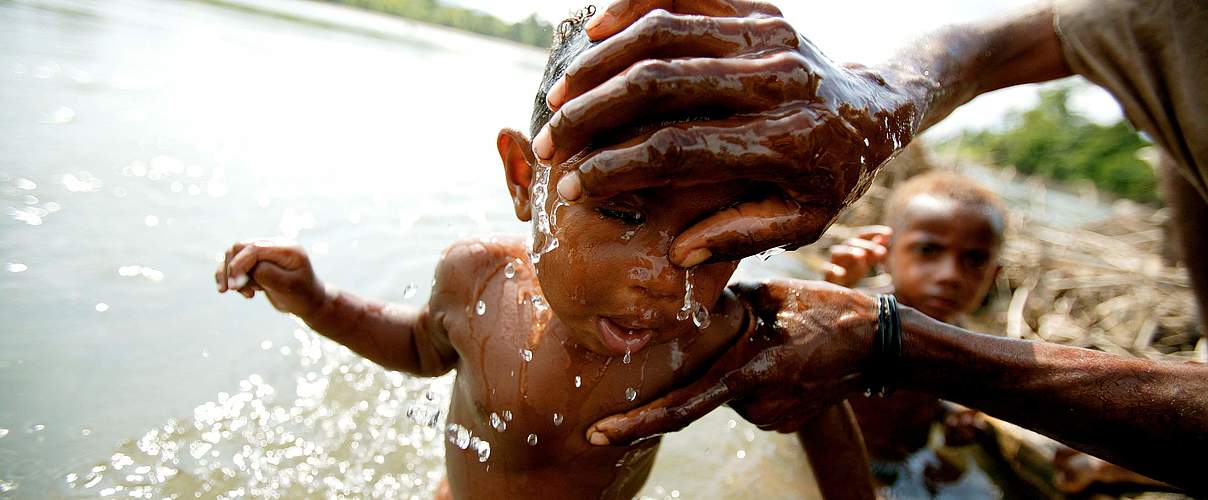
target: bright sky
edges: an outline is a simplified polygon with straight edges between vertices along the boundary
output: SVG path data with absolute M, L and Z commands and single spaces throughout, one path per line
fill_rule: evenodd
M 903 44 L 943 25 L 993 17 L 1029 4 L 1032 0 L 855 0 L 833 1 L 798 0 L 773 0 L 793 25 L 834 60 L 873 64 L 890 56 Z M 1036 86 L 1026 86 L 996 92 L 982 96 L 959 110 L 931 132 L 936 135 L 945 135 L 965 127 L 984 127 L 998 124 L 1006 110 L 1033 105 L 1036 101 Z M 449 2 L 484 11 L 510 21 L 519 20 L 534 12 L 554 24 L 566 17 L 568 13 L 587 4 L 575 0 L 449 0 Z M 1072 107 L 1095 120 L 1103 122 L 1116 121 L 1120 116 L 1119 107 L 1109 95 L 1097 89 L 1074 95 Z M 598 6 L 604 5 L 605 1 L 597 1 Z

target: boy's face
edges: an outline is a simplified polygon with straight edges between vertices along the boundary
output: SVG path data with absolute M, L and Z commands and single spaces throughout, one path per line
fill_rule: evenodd
M 1001 243 L 1000 231 L 990 215 L 976 208 L 945 197 L 924 194 L 915 197 L 906 205 L 903 228 L 896 228 L 887 259 L 887 266 L 893 278 L 895 293 L 902 302 L 938 320 L 949 321 L 974 310 L 980 305 L 1000 269 L 997 259 Z
M 545 205 L 559 247 L 541 256 L 536 266 L 547 303 L 578 344 L 600 354 L 614 355 L 638 351 L 648 344 L 665 342 L 698 332 L 692 320 L 676 320 L 684 303 L 686 270 L 673 265 L 667 256 L 673 240 L 680 232 L 703 217 L 734 203 L 747 189 L 743 183 L 730 183 L 681 188 L 660 188 L 622 194 L 608 200 L 586 200 L 559 206 L 555 187 L 562 174 L 576 167 L 565 163 L 551 168 L 548 184 L 549 196 Z M 509 137 L 500 136 L 500 149 L 518 217 L 528 221 L 529 191 L 522 169 L 537 167 L 527 159 L 520 163 L 517 156 L 526 153 L 530 146 L 517 132 Z M 708 309 L 713 308 L 738 263 L 724 262 L 695 267 L 691 273 L 694 299 Z M 504 151 L 515 147 L 527 150 L 510 153 Z

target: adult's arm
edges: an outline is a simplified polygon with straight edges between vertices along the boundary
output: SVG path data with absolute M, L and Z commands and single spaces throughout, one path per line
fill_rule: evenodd
M 978 409 L 1136 471 L 1198 493 L 1208 492 L 1208 478 L 1203 473 L 1204 451 L 1208 445 L 1208 366 L 1194 363 L 1154 362 L 1061 345 L 986 336 L 938 322 L 908 307 L 900 307 L 904 349 L 896 380 L 898 387 L 931 394 Z M 747 419 L 766 429 L 794 431 L 823 409 L 863 391 L 876 324 L 875 300 L 859 292 L 824 283 L 777 279 L 757 286 L 739 287 L 738 292 L 755 307 L 764 324 L 755 337 L 742 339 L 704 378 L 636 410 L 596 422 L 588 431 L 589 440 L 596 444 L 628 442 L 641 437 L 676 430 L 727 401 Z
M 920 132 L 978 94 L 1013 85 L 1048 80 L 1069 74 L 1053 24 L 1053 5 L 1046 3 L 991 21 L 947 27 L 907 47 L 890 61 L 872 67 L 836 64 L 782 19 L 777 9 L 765 3 L 739 0 L 617 0 L 587 23 L 587 33 L 598 44 L 580 55 L 549 93 L 549 105 L 558 111 L 534 140 L 534 152 L 545 161 L 563 162 L 614 130 L 675 118 L 694 117 L 695 122 L 671 124 L 610 147 L 591 146 L 595 152 L 580 162 L 577 175 L 564 176 L 557 190 L 568 201 L 659 185 L 685 185 L 741 179 L 766 181 L 780 186 L 774 194 L 715 214 L 683 232 L 672 246 L 671 259 L 682 266 L 749 255 L 776 246 L 796 247 L 814 241 L 842 209 L 861 196 L 878 169 Z

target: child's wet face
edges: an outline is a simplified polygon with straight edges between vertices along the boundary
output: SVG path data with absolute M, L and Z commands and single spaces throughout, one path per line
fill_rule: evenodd
M 924 194 L 911 199 L 902 218 L 906 223 L 896 230 L 887 261 L 894 282 L 896 294 L 902 302 L 942 321 L 950 321 L 977 308 L 985 297 L 999 269 L 997 258 L 1001 243 L 1001 223 L 983 210 L 948 198 Z
M 602 202 L 588 200 L 558 207 L 553 231 L 559 242 L 558 248 L 542 256 L 537 267 L 542 288 L 553 311 L 582 346 L 599 353 L 612 355 L 639 350 L 649 343 L 661 343 L 683 336 L 696 334 L 698 330 L 691 320 L 677 320 L 677 314 L 684 304 L 686 271 L 670 263 L 668 253 L 674 238 L 694 222 L 736 201 L 744 189 L 740 182 L 685 188 L 662 188 L 623 194 Z M 715 305 L 737 263 L 726 262 L 695 267 L 690 275 L 695 300 L 710 310 Z M 551 188 L 556 185 L 565 168 L 554 167 L 549 184 Z M 547 210 L 553 210 L 558 204 L 554 194 L 547 203 Z

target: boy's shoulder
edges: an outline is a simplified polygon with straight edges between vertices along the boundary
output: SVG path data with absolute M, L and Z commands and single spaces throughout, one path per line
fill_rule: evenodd
M 502 269 L 509 262 L 520 260 L 522 264 L 528 262 L 527 241 L 523 237 L 514 235 L 463 238 L 452 243 L 443 251 L 436 270 L 434 294 L 478 290 L 486 278 Z

